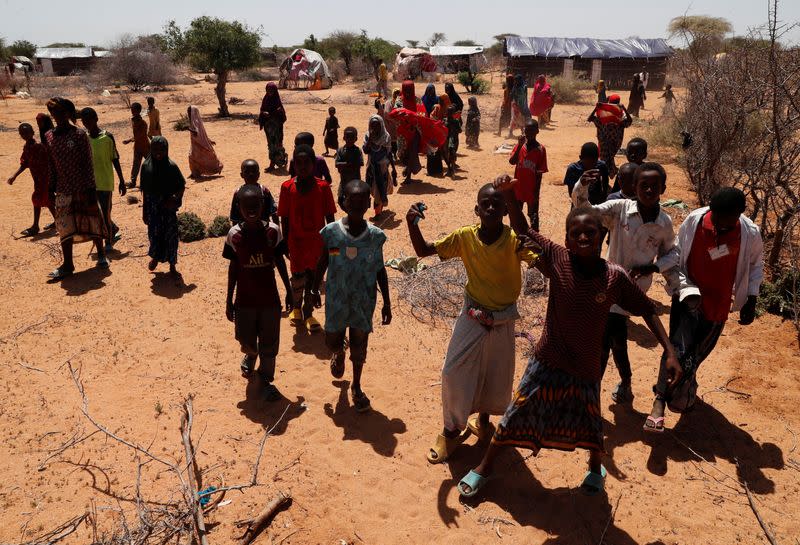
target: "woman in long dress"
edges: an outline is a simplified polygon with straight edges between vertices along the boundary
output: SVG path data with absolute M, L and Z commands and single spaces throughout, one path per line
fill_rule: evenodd
M 152 272 L 159 263 L 170 263 L 170 273 L 177 274 L 176 268 L 179 242 L 177 212 L 181 205 L 185 187 L 185 180 L 178 166 L 168 157 L 168 141 L 162 136 L 155 136 L 151 142 L 151 153 L 142 166 L 141 175 L 141 189 L 143 196 L 143 221 L 147 225 L 149 244 L 148 256 L 151 258 L 147 268 Z
M 645 86 L 643 84 L 640 78 L 639 74 L 635 74 L 633 80 L 630 92 L 627 110 L 631 116 L 639 117 L 639 111 L 644 105 L 646 98 Z
M 536 116 L 540 126 L 540 129 L 545 127 L 550 122 L 550 112 L 554 104 L 554 99 L 550 84 L 546 80 L 545 75 L 539 75 L 534 86 L 530 102 L 530 111 L 532 116 Z
M 103 243 L 106 236 L 105 224 L 97 199 L 91 148 L 87 133 L 74 125 L 76 118 L 76 110 L 74 104 L 68 99 L 56 97 L 47 102 L 47 108 L 55 121 L 56 127 L 45 134 L 50 165 L 51 175 L 55 182 L 55 221 L 62 249 L 63 263 L 47 275 L 53 280 L 61 280 L 74 273 L 73 244 L 90 241 L 96 245 L 98 258 L 96 266 L 106 270 L 109 266 Z
M 283 130 L 286 119 L 286 113 L 279 94 L 277 85 L 273 82 L 268 82 L 266 86 L 259 114 L 259 128 L 265 132 L 268 146 L 269 165 L 264 171 L 269 172 L 276 168 L 284 168 L 288 162 L 288 156 L 283 145 Z
M 190 105 L 187 110 L 191 143 L 190 153 L 188 158 L 192 178 L 220 174 L 223 168 L 223 164 L 218 159 L 213 147 L 215 144 L 208 136 L 198 109 L 195 105 Z
M 527 121 L 531 119 L 531 113 L 528 105 L 527 86 L 523 76 L 518 73 L 514 78 L 514 85 L 512 89 L 511 96 L 512 119 L 511 122 L 509 136 L 513 136 L 513 132 L 514 128 L 520 128 L 523 132 Z

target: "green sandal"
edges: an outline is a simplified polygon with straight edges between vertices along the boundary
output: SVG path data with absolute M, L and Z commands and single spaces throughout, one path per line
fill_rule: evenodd
M 604 491 L 604 483 L 607 472 L 605 467 L 601 465 L 601 473 L 599 474 L 589 471 L 587 473 L 580 487 L 582 492 L 586 495 L 590 496 L 594 496 Z
M 474 497 L 483 487 L 487 483 L 489 479 L 479 474 L 473 470 L 470 470 L 468 474 L 461 479 L 457 486 L 459 492 L 462 497 L 469 498 Z M 465 487 L 470 487 L 468 492 Z

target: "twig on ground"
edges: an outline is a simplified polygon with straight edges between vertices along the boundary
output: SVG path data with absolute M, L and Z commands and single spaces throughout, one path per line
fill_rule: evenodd
M 40 463 L 37 469 L 38 471 L 42 471 L 47 468 L 47 463 L 54 458 L 60 455 L 70 448 L 86 440 L 100 432 L 98 429 L 92 432 L 79 438 L 76 437 L 80 434 L 77 433 L 69 440 L 56 449 Z
M 598 542 L 598 545 L 603 545 L 603 542 L 608 529 L 614 520 L 615 519 L 615 515 L 619 506 L 623 494 L 620 494 L 617 499 L 615 506 L 610 515 L 608 519 Z
M 181 420 L 180 429 L 185 451 L 188 477 L 188 492 L 189 497 L 187 501 L 191 507 L 193 513 L 195 536 L 201 545 L 208 545 L 208 542 L 203 514 L 203 510 L 200 508 L 198 496 L 199 487 L 201 483 L 199 470 L 196 464 L 194 447 L 191 440 L 191 432 L 193 421 L 193 416 L 192 397 L 190 394 L 183 403 L 183 412 Z
M 771 545 L 779 545 L 772 531 L 761 516 L 757 508 L 753 497 L 746 482 L 742 482 L 744 491 L 746 494 L 750 507 L 753 512 L 765 535 Z
M 241 521 L 236 524 L 239 528 L 246 526 L 245 532 L 239 540 L 239 545 L 250 545 L 261 532 L 268 523 L 269 520 L 285 505 L 291 502 L 291 495 L 279 492 L 255 518 L 245 521 Z
M 505 524 L 506 525 L 513 526 L 517 525 L 514 522 L 498 517 L 481 516 L 478 521 L 479 524 L 491 524 L 492 528 L 500 539 L 503 535 L 500 530 L 501 525 Z
M 267 439 L 283 419 L 290 406 L 288 404 L 278 419 L 270 429 L 266 429 L 259 446 L 259 451 L 253 467 L 251 482 L 252 487 L 253 486 L 257 485 L 257 479 L 258 471 L 265 444 Z
M 27 365 L 20 362 L 16 362 L 17 364 L 18 365 L 26 369 L 43 373 L 47 374 L 45 370 L 36 367 L 30 366 Z
M 295 459 L 281 468 L 276 471 L 272 477 L 272 481 L 275 482 L 279 480 L 279 477 L 282 472 L 300 463 L 300 459 L 304 452 L 304 451 L 297 455 Z
M 13 332 L 3 337 L 0 337 L 0 343 L 6 344 L 8 341 L 13 340 L 17 338 L 28 331 L 36 327 L 45 323 L 50 319 L 50 315 L 48 314 L 42 318 L 35 322 L 19 328 Z
M 44 544 L 51 545 L 61 541 L 76 531 L 84 521 L 89 517 L 89 512 L 83 514 L 70 519 L 51 531 L 45 533 L 32 540 L 25 542 L 20 545 L 40 545 Z

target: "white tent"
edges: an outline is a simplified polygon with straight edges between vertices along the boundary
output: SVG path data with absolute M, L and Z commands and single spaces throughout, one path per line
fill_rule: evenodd
M 280 69 L 280 88 L 319 89 L 327 89 L 331 87 L 333 82 L 329 68 L 320 54 L 312 50 L 306 49 L 295 49 L 282 63 Z
M 457 73 L 468 69 L 474 73 L 478 72 L 487 65 L 487 61 L 484 55 L 484 48 L 481 46 L 431 46 L 430 53 L 436 61 L 438 71 L 445 73 Z
M 401 80 L 406 79 L 413 79 L 425 73 L 436 72 L 436 62 L 428 50 L 405 47 L 398 52 L 395 63 L 395 79 Z

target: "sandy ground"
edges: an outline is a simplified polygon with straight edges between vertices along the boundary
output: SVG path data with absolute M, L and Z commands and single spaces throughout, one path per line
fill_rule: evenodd
M 30 224 L 31 179 L 24 173 L 13 187 L 2 185 L 0 204 L 0 291 L 3 303 L 0 315 L 0 542 L 20 542 L 96 505 L 101 530 L 119 522 L 113 508 L 132 513 L 137 461 L 136 453 L 97 434 L 39 467 L 49 454 L 75 434 L 93 429 L 80 412 L 80 397 L 68 373 L 67 362 L 80 371 L 92 415 L 108 429 L 164 458 L 179 460 L 184 456 L 178 430 L 182 398 L 194 394 L 195 440 L 208 485 L 249 483 L 262 432 L 288 410 L 266 443 L 257 487 L 227 494 L 232 501 L 209 516 L 211 544 L 232 543 L 237 533 L 233 522 L 253 516 L 278 490 L 291 491 L 295 500 L 257 543 L 294 543 L 554 543 L 659 544 L 721 544 L 766 542 L 736 478 L 746 479 L 757 507 L 782 543 L 794 543 L 800 533 L 800 455 L 797 451 L 798 353 L 792 326 L 771 315 L 743 328 L 732 319 L 717 348 L 699 373 L 703 403 L 684 418 L 668 415 L 669 434 L 645 437 L 640 429 L 650 403 L 659 350 L 639 319 L 631 329 L 635 400 L 632 409 L 613 406 L 609 394 L 617 375 L 610 369 L 602 394 L 607 436 L 607 495 L 589 499 L 576 491 L 585 471 L 585 452 L 544 451 L 537 459 L 511 449 L 500 458 L 497 474 L 478 501 L 462 506 L 454 485 L 482 456 L 473 438 L 448 463 L 431 467 L 423 456 L 441 427 L 440 370 L 449 335 L 449 325 L 429 326 L 414 320 L 394 291 L 395 322 L 373 333 L 363 383 L 375 409 L 361 416 L 350 407 L 346 381 L 331 381 L 322 337 L 295 331 L 283 321 L 277 383 L 286 399 L 269 405 L 239 376 L 239 350 L 223 311 L 227 263 L 221 256 L 222 238 L 181 245 L 179 266 L 186 284 L 180 287 L 162 271 L 146 271 L 146 232 L 139 205 L 115 196 L 113 216 L 124 232 L 107 274 L 94 270 L 88 244 L 76 247 L 77 274 L 60 284 L 46 284 L 45 275 L 59 263 L 53 236 L 19 240 L 18 233 Z M 156 94 L 172 156 L 187 174 L 188 133 L 175 133 L 171 125 L 190 100 L 199 104 L 225 169 L 219 178 L 188 185 L 183 208 L 209 220 L 228 211 L 232 191 L 241 183 L 237 168 L 244 158 L 265 159 L 265 138 L 247 116 L 258 110 L 263 83 L 231 83 L 228 95 L 246 99 L 230 120 L 215 120 L 212 85 L 202 83 Z M 393 215 L 381 222 L 388 235 L 386 258 L 412 252 L 403 217 L 410 204 L 423 199 L 431 211 L 421 227 L 430 240 L 472 220 L 477 187 L 498 173 L 511 172 L 506 156 L 492 153 L 503 140 L 494 136 L 500 89 L 496 84 L 491 96 L 479 98 L 485 119 L 480 152 L 463 150 L 457 177 L 424 180 L 389 198 Z M 583 121 L 591 108 L 588 94 L 584 105 L 556 107 L 553 128 L 541 132 L 551 166 L 542 191 L 542 232 L 561 241 L 568 200 L 560 180 L 582 143 L 594 139 L 594 128 Z M 341 126 L 355 125 L 363 135 L 372 102 L 357 86 L 341 86 L 312 95 L 328 103 L 310 103 L 308 92 L 285 92 L 287 145 L 298 130 L 314 130 L 319 142 L 328 105 L 336 105 Z M 22 144 L 14 128 L 44 109 L 42 99 L 0 102 L 0 172 L 4 181 L 16 168 Z M 97 107 L 101 122 L 121 140 L 129 135 L 127 112 L 120 98 L 104 99 L 72 88 L 60 90 L 79 105 Z M 143 468 L 142 489 L 147 500 L 164 501 L 175 488 L 174 478 L 151 462 Z M 651 157 L 665 162 L 669 173 L 667 196 L 693 200 L 671 152 L 651 149 Z M 92 535 L 83 527 L 65 542 L 89 543 Z M 285 176 L 265 175 L 261 178 L 276 193 Z M 661 107 L 651 98 L 643 120 L 651 120 Z M 131 146 L 121 148 L 123 169 L 130 171 Z M 657 285 L 650 293 L 664 304 L 669 300 Z M 627 136 L 643 134 L 644 121 L 637 121 Z M 519 349 L 517 377 L 526 365 Z

